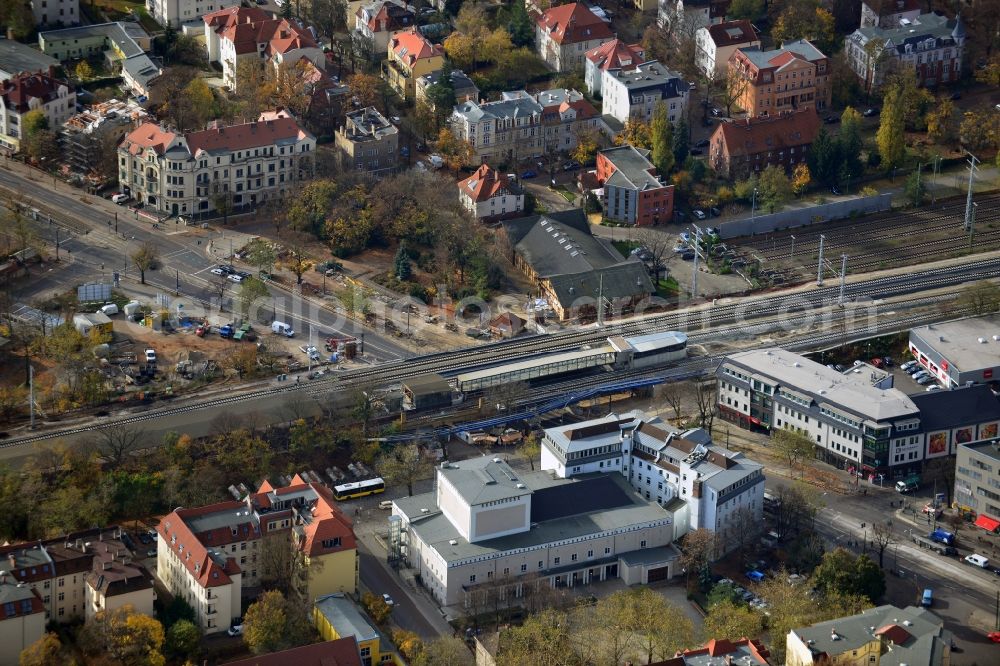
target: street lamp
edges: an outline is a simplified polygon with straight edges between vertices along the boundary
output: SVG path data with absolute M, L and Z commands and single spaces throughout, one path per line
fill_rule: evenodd
M 754 235 L 755 214 L 756 198 L 759 190 L 755 187 L 752 194 L 752 200 L 751 223 L 751 235 Z

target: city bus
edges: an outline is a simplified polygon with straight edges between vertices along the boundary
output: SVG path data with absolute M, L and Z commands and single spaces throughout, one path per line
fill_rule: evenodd
M 372 479 L 356 482 L 346 483 L 334 486 L 334 498 L 341 501 L 384 492 L 385 488 L 384 479 L 377 477 Z

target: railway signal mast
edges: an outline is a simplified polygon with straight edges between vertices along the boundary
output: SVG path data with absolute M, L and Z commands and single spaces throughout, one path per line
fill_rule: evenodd
M 976 169 L 976 164 L 979 160 L 970 152 L 966 151 L 969 156 L 969 175 L 966 208 L 964 222 L 964 230 L 971 235 L 974 218 L 974 213 L 972 197 L 973 197 L 973 185 Z

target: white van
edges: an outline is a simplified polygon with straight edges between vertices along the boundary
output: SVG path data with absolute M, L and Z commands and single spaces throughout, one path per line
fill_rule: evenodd
M 108 316 L 115 315 L 119 313 L 119 309 L 117 305 L 113 303 L 104 305 L 100 308 L 100 312 Z
M 276 334 L 280 334 L 290 338 L 294 336 L 294 332 L 291 326 L 283 322 L 277 321 L 272 322 L 272 332 Z
M 967 563 L 984 569 L 988 568 L 989 564 L 989 559 L 981 555 L 976 554 L 972 554 L 965 557 L 964 560 Z
M 379 502 L 378 508 L 382 510 L 391 510 L 393 505 L 392 500 L 384 500 Z

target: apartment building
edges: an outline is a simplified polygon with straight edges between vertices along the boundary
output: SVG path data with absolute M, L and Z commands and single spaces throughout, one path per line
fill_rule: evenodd
M 649 151 L 641 151 L 627 144 L 599 151 L 596 157 L 596 174 L 598 183 L 603 189 L 602 201 L 605 217 L 630 225 L 651 226 L 671 221 L 673 214 L 674 185 L 665 185 L 660 179 L 653 164 L 648 159 Z
M 44 53 L 64 62 L 83 58 L 87 59 L 102 58 L 108 68 L 121 74 L 123 82 L 136 97 L 150 96 L 152 83 L 162 74 L 162 69 L 146 53 L 152 49 L 152 39 L 138 22 L 123 21 L 87 25 L 48 31 L 39 33 L 38 38 L 39 47 Z
M 929 87 L 957 82 L 960 78 L 966 38 L 966 30 L 960 16 L 953 20 L 936 13 L 921 14 L 914 19 L 902 18 L 896 27 L 860 27 L 844 41 L 848 64 L 866 88 L 878 89 L 892 71 L 914 70 L 919 85 Z
M 357 591 L 358 561 L 352 523 L 337 506 L 331 491 L 322 484 L 306 482 L 297 474 L 286 487 L 276 489 L 267 481 L 242 501 L 229 501 L 191 509 L 177 508 L 158 524 L 157 575 L 166 588 L 193 606 L 199 626 L 206 633 L 225 631 L 233 619 L 241 615 L 244 589 L 255 590 L 260 586 L 267 549 L 292 547 L 301 573 L 295 573 L 294 590 L 306 600 L 337 592 L 353 594 Z
M 630 119 L 650 122 L 656 105 L 662 101 L 667 107 L 669 121 L 673 123 L 686 114 L 690 85 L 682 79 L 680 74 L 671 70 L 656 60 L 642 63 L 629 70 L 620 68 L 607 69 L 602 74 L 602 113 L 606 116 L 610 116 L 624 124 Z
M 51 26 L 55 25 L 72 26 L 80 23 L 79 0 L 29 0 L 35 24 L 39 26 Z
M 500 101 L 480 103 L 471 100 L 457 105 L 452 113 L 451 128 L 456 137 L 469 142 L 474 150 L 471 163 L 514 164 L 526 158 L 548 156 L 573 150 L 577 144 L 580 131 L 597 128 L 600 120 L 598 112 L 578 91 L 567 89 L 552 89 L 533 94 L 523 91 L 502 92 Z
M 829 108 L 831 103 L 830 70 L 829 59 L 808 40 L 798 40 L 783 44 L 781 48 L 764 51 L 758 47 L 738 48 L 730 57 L 728 63 L 730 85 L 738 87 L 739 95 L 735 103 L 748 113 L 749 117 L 776 115 L 782 112 L 813 109 L 819 112 Z
M 721 176 L 732 179 L 742 178 L 761 171 L 770 165 L 780 166 L 790 173 L 797 164 L 806 162 L 810 147 L 819 131 L 821 122 L 818 116 L 809 110 L 767 116 L 751 117 L 729 123 L 720 123 L 712 134 L 708 150 L 709 165 Z
M 546 429 L 541 445 L 541 470 L 552 470 L 557 477 L 565 478 L 596 473 L 614 473 L 625 478 L 635 491 L 648 500 L 657 502 L 671 515 L 675 540 L 691 530 L 706 528 L 712 530 L 717 536 L 716 554 L 721 555 L 740 545 L 750 526 L 759 525 L 763 517 L 764 467 L 739 453 L 714 445 L 708 433 L 700 429 L 681 431 L 639 411 L 632 411 L 570 425 Z
M 533 586 L 572 587 L 619 577 L 628 584 L 645 583 L 668 579 L 679 572 L 670 516 L 661 506 L 637 496 L 621 475 L 599 475 L 576 479 L 559 479 L 545 471 L 518 474 L 499 458 L 483 457 L 443 463 L 437 468 L 434 492 L 394 500 L 390 530 L 399 529 L 401 558 L 421 576 L 422 583 L 440 605 L 466 609 L 475 605 L 475 596 L 496 588 L 501 596 L 521 597 Z
M 479 90 L 475 83 L 460 69 L 452 69 L 448 75 L 454 95 L 455 102 L 459 103 L 470 100 L 479 101 Z M 435 103 L 429 98 L 427 93 L 428 89 L 441 82 L 445 71 L 441 70 L 428 73 L 417 78 L 415 86 L 415 97 L 417 105 L 425 104 L 436 112 Z
M 860 28 L 876 27 L 886 29 L 891 29 L 903 25 L 904 19 L 910 22 L 914 21 L 921 14 L 921 3 L 917 0 L 864 0 L 861 4 L 861 17 Z
M 137 612 L 153 615 L 153 577 L 139 561 L 143 555 L 133 552 L 132 540 L 117 526 L 73 532 L 61 537 L 35 542 L 0 546 L 1 567 L 14 579 L 38 594 L 44 613 L 43 623 L 66 622 L 88 619 L 101 610 L 111 610 L 126 605 L 132 605 Z
M 282 18 L 275 18 L 269 13 L 255 7 L 247 8 L 237 6 L 220 10 L 204 16 L 204 35 L 209 62 L 219 62 L 223 71 L 223 79 L 230 90 L 236 91 L 239 84 L 237 77 L 238 63 L 246 61 L 257 62 L 275 67 L 291 67 L 303 57 L 322 70 L 325 66 L 325 56 L 310 32 L 295 23 Z
M 958 447 L 956 457 L 954 501 L 960 511 L 976 516 L 975 526 L 995 534 L 1000 528 L 1000 440 L 992 438 L 973 442 L 962 443 Z
M 48 73 L 40 73 L 22 72 L 9 79 L 0 82 L 0 149 L 10 153 L 18 152 L 21 148 L 23 117 L 31 111 L 42 110 L 51 128 L 58 128 L 76 112 L 76 90 L 66 81 L 55 78 L 53 70 Z
M 24 585 L 6 571 L 0 569 L 0 602 L 4 609 L 4 615 L 0 622 L 0 664 L 17 664 L 22 650 L 28 647 L 41 638 L 45 634 L 46 617 L 43 604 L 38 594 L 33 588 Z
M 610 25 L 597 16 L 583 3 L 570 3 L 547 9 L 536 18 L 536 35 L 535 44 L 538 54 L 547 65 L 555 71 L 584 71 L 585 53 L 614 38 Z
M 959 444 L 996 437 L 1000 424 L 1000 402 L 987 385 L 976 385 L 907 396 L 895 388 L 884 388 L 883 377 L 862 365 L 849 368 L 842 373 L 783 349 L 775 348 L 736 353 L 726 358 L 719 368 L 719 416 L 744 428 L 770 432 L 775 428 L 788 428 L 804 434 L 816 443 L 818 458 L 846 469 L 852 469 L 872 479 L 894 480 L 921 472 L 925 461 L 955 454 Z
M 269 198 L 286 195 L 298 182 L 312 178 L 316 138 L 302 128 L 286 111 L 263 114 L 257 122 L 208 129 L 183 135 L 152 123 L 145 123 L 127 135 L 119 148 L 119 183 L 137 199 L 154 210 L 172 215 L 208 215 L 216 210 L 218 197 L 226 197 L 234 208 L 251 208 Z
M 507 176 L 486 164 L 482 164 L 471 176 L 458 182 L 459 200 L 463 208 L 479 220 L 493 220 L 498 218 L 515 216 L 524 210 L 524 195 L 522 190 L 511 183 Z
M 883 659 L 890 664 L 905 664 L 927 666 L 948 666 L 951 662 L 952 633 L 943 627 L 943 621 L 928 610 L 912 606 L 904 608 L 885 605 L 867 609 L 856 615 L 836 619 L 789 631 L 786 638 L 786 666 L 811 666 L 820 663 L 836 666 L 849 666 L 862 663 L 879 665 Z
M 354 16 L 354 38 L 363 41 L 373 58 L 380 59 L 386 56 L 389 39 L 399 31 L 406 30 L 416 25 L 416 19 L 415 10 L 408 8 L 406 4 L 400 0 L 377 0 L 361 6 Z
M 219 10 L 231 7 L 239 7 L 241 3 L 237 0 L 146 0 L 146 9 L 155 20 L 162 25 L 171 25 L 176 28 L 184 24 L 198 24 L 203 16 Z
M 441 45 L 433 43 L 425 37 L 414 27 L 391 36 L 388 41 L 387 58 L 382 65 L 383 76 L 391 88 L 408 102 L 415 99 L 415 83 L 417 78 L 441 70 L 444 65 L 444 50 Z
M 103 165 L 99 164 L 102 147 L 111 142 L 115 145 L 119 144 L 127 131 L 144 121 L 149 117 L 145 110 L 135 101 L 122 102 L 115 99 L 92 105 L 88 109 L 69 118 L 60 130 L 60 145 L 63 151 L 64 162 L 72 173 L 88 178 L 95 184 L 106 174 L 101 173 Z
M 320 635 L 324 640 L 337 642 L 350 641 L 363 666 L 382 664 L 406 665 L 396 652 L 392 640 L 380 631 L 372 620 L 364 614 L 353 599 L 341 593 L 335 593 L 315 599 L 312 608 L 312 621 Z M 334 664 L 325 663 L 318 666 L 341 666 L 339 661 Z
M 696 64 L 705 75 L 725 85 L 729 59 L 737 48 L 760 47 L 760 39 L 750 21 L 744 19 L 719 23 L 699 28 L 695 35 L 696 57 Z
M 711 639 L 703 647 L 678 651 L 675 656 L 654 664 L 651 666 L 730 666 L 734 664 L 741 666 L 770 666 L 770 653 L 766 646 L 758 639 L 742 638 L 738 640 L 718 639 Z
M 732 0 L 658 0 L 657 17 L 657 22 L 660 27 L 669 28 L 672 34 L 676 31 L 678 35 L 691 36 L 700 28 L 723 22 Z
M 600 97 L 603 73 L 610 69 L 618 69 L 624 71 L 630 71 L 641 63 L 645 62 L 645 51 L 641 44 L 628 44 L 616 38 L 606 42 L 590 50 L 585 53 L 585 70 L 584 74 L 586 87 L 589 93 L 595 97 Z
M 345 117 L 344 124 L 336 130 L 335 144 L 341 156 L 344 167 L 378 177 L 395 171 L 399 166 L 398 142 L 399 136 L 398 129 L 391 123 L 374 107 L 368 107 L 348 113 Z

